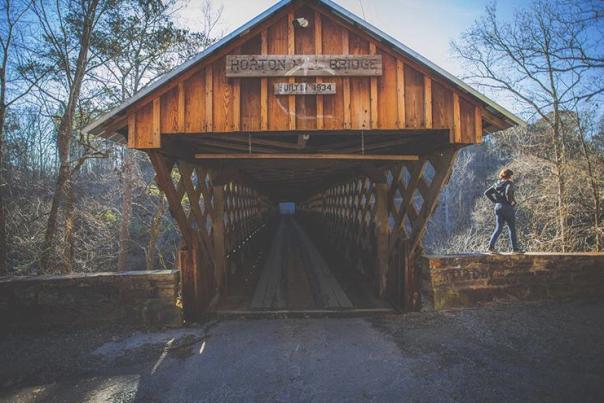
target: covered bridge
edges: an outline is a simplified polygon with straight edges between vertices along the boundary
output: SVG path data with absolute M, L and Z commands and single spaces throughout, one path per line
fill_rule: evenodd
M 186 318 L 194 319 L 227 298 L 233 284 L 262 256 L 264 270 L 254 277 L 255 289 L 245 306 L 268 308 L 283 298 L 282 291 L 307 285 L 318 297 L 344 308 L 354 299 L 349 290 L 361 287 L 398 309 L 413 310 L 419 308 L 419 277 L 414 263 L 426 225 L 438 201 L 440 190 L 448 180 L 457 150 L 464 146 L 481 142 L 483 135 L 522 123 L 516 116 L 388 35 L 329 0 L 283 0 L 85 128 L 90 132 L 147 152 L 155 171 L 157 183 L 167 198 L 171 212 L 182 234 L 183 247 L 178 253 Z M 343 292 L 329 269 L 339 265 L 339 275 L 361 276 L 361 282 Z M 278 220 L 279 202 L 295 202 L 296 216 Z M 316 278 L 305 280 L 286 266 L 301 266 Z M 283 250 L 274 250 L 266 239 Z

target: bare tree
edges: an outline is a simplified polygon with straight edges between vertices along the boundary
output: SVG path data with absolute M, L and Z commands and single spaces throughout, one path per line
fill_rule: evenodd
M 587 28 L 585 24 L 568 24 L 562 16 L 565 12 L 565 4 L 560 1 L 537 0 L 527 8 L 516 12 L 512 23 L 501 23 L 497 17 L 496 7 L 492 5 L 487 7 L 485 16 L 464 33 L 460 41 L 452 44 L 455 53 L 468 65 L 470 73 L 466 78 L 484 88 L 510 94 L 524 106 L 528 114 L 539 117 L 547 126 L 549 134 L 548 143 L 552 145 L 552 161 L 555 167 L 558 231 L 560 250 L 566 251 L 568 243 L 568 209 L 566 198 L 565 153 L 562 122 L 562 111 L 572 105 L 576 95 L 585 84 L 592 71 L 592 66 L 583 63 L 574 55 L 577 48 L 583 46 Z
M 107 0 L 62 0 L 52 3 L 39 0 L 33 2 L 33 11 L 38 20 L 42 38 L 39 54 L 48 65 L 54 67 L 53 78 L 56 86 L 62 87 L 54 97 L 60 106 L 57 131 L 57 146 L 60 165 L 48 220 L 40 262 L 42 268 L 47 270 L 57 231 L 59 210 L 63 204 L 68 222 L 72 214 L 73 205 L 72 188 L 72 167 L 71 149 L 73 134 L 74 121 L 83 83 L 89 68 L 91 44 L 94 36 L 94 32 L 101 17 L 114 2 Z M 52 97 L 49 88 L 53 89 L 53 84 L 45 88 L 38 87 L 46 95 Z M 72 262 L 68 257 L 64 270 L 70 271 Z
M 15 44 L 23 39 L 21 38 L 20 25 L 23 18 L 30 9 L 31 1 L 25 0 L 21 1 L 9 0 L 3 0 L 0 6 L 0 55 L 0 274 L 7 272 L 7 255 L 9 247 L 6 230 L 6 219 L 4 193 L 6 187 L 4 155 L 5 131 L 6 116 L 8 108 L 28 93 L 32 85 L 23 85 L 16 68 L 19 63 L 19 58 L 17 54 Z

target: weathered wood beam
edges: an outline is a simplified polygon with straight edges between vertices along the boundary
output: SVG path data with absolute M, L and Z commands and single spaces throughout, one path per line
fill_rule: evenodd
M 358 160 L 381 161 L 415 161 L 419 159 L 419 156 L 415 155 L 373 155 L 351 154 L 265 154 L 195 154 L 195 158 L 200 159 L 274 159 L 289 160 L 319 160 L 323 159 L 338 160 Z
M 174 162 L 170 162 L 162 155 L 157 151 L 150 150 L 148 153 L 150 160 L 156 173 L 156 179 L 158 186 L 166 196 L 170 211 L 176 222 L 183 238 L 188 247 L 191 247 L 193 241 L 192 232 L 181 204 L 181 200 L 178 196 L 177 192 L 171 179 L 171 173 Z

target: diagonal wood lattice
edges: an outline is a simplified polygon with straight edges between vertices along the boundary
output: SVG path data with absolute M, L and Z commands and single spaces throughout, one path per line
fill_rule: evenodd
M 185 245 L 178 253 L 177 262 L 181 271 L 183 304 L 185 309 L 185 318 L 190 319 L 198 318 L 212 303 L 217 297 L 225 282 L 228 260 L 236 255 L 232 251 L 239 251 L 245 248 L 251 238 L 262 224 L 270 206 L 267 200 L 255 192 L 252 188 L 224 175 L 220 175 L 213 170 L 199 165 L 193 165 L 182 160 L 174 161 L 155 151 L 148 151 L 149 156 L 156 173 L 156 182 L 167 198 L 170 211 L 178 226 Z
M 310 198 L 302 207 L 304 214 L 314 223 L 315 233 L 341 255 L 349 267 L 358 268 L 367 273 L 375 273 L 374 281 L 380 295 L 385 295 L 396 307 L 403 307 L 407 310 L 416 310 L 419 306 L 419 277 L 414 263 L 428 222 L 437 204 L 440 191 L 448 180 L 457 150 L 451 149 L 423 157 L 416 161 L 403 162 L 386 169 L 382 178 L 373 175 L 373 180 L 366 175 L 345 183 L 336 185 Z

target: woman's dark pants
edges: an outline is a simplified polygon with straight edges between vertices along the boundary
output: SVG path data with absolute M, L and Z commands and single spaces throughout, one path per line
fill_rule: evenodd
M 514 209 L 510 204 L 498 203 L 495 206 L 496 222 L 496 226 L 489 243 L 489 248 L 493 249 L 498 238 L 503 230 L 504 225 L 507 224 L 512 245 L 513 250 L 518 250 L 517 235 L 515 225 L 515 213 Z

